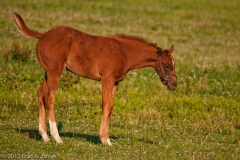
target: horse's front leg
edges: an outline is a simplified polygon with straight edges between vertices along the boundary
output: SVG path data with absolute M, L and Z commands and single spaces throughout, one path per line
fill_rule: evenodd
M 116 91 L 117 87 L 117 83 L 115 83 L 115 81 L 114 77 L 103 77 L 101 78 L 102 86 L 102 114 L 100 130 L 100 139 L 103 144 L 111 146 L 112 145 L 110 141 L 109 134 L 109 125 L 112 111 L 114 104 L 114 98 Z

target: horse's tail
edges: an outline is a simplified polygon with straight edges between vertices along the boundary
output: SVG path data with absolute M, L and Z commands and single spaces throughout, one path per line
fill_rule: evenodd
M 14 23 L 18 29 L 20 33 L 21 33 L 25 36 L 31 38 L 38 38 L 38 40 L 41 36 L 43 34 L 37 31 L 32 30 L 27 27 L 24 21 L 21 16 L 17 13 L 16 12 L 12 12 L 10 13 L 9 14 Z

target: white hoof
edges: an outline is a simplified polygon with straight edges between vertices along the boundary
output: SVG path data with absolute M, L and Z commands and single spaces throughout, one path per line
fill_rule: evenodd
M 112 146 L 112 142 L 111 144 L 109 137 L 106 141 L 106 145 L 111 146 Z
M 59 136 L 55 138 L 54 136 L 54 138 L 58 144 L 62 144 L 63 142 L 61 138 L 60 137 L 60 136 Z
M 49 142 L 50 140 L 46 132 L 45 132 L 41 134 L 42 137 L 44 142 Z
M 105 139 L 106 138 L 100 138 L 101 141 L 103 145 L 110 146 L 112 146 L 112 144 L 109 138 Z

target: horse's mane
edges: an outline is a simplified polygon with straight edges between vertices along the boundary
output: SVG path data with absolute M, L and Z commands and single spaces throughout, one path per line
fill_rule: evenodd
M 116 34 L 114 35 L 110 35 L 115 38 L 119 38 L 133 40 L 141 42 L 147 44 L 156 48 L 157 48 L 157 44 L 155 43 L 150 42 L 147 40 L 141 37 L 137 36 L 130 35 L 120 34 Z

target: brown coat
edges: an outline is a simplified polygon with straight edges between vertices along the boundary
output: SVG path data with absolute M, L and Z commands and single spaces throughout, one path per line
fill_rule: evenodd
M 36 53 L 41 66 L 45 71 L 45 77 L 38 91 L 39 119 L 39 129 L 44 141 L 50 141 L 47 135 L 45 109 L 47 110 L 50 127 L 50 133 L 58 143 L 62 143 L 62 141 L 57 130 L 55 117 L 53 112 L 55 95 L 62 72 L 66 69 L 78 75 L 88 78 L 101 81 L 102 85 L 102 114 L 100 130 L 100 137 L 102 144 L 111 145 L 109 137 L 109 124 L 113 106 L 114 104 L 114 98 L 118 82 L 123 80 L 129 70 L 145 67 L 150 67 L 154 68 L 163 83 L 171 90 L 175 90 L 177 86 L 177 81 L 172 53 L 174 49 L 173 45 L 169 50 L 163 50 L 152 43 L 148 42 L 141 38 L 134 36 L 121 35 L 109 36 L 97 36 L 88 34 L 67 26 L 58 26 L 44 33 L 37 32 L 28 28 L 19 14 L 13 11 L 10 15 L 15 24 L 24 36 L 32 38 L 38 38 L 39 40 L 36 47 Z

